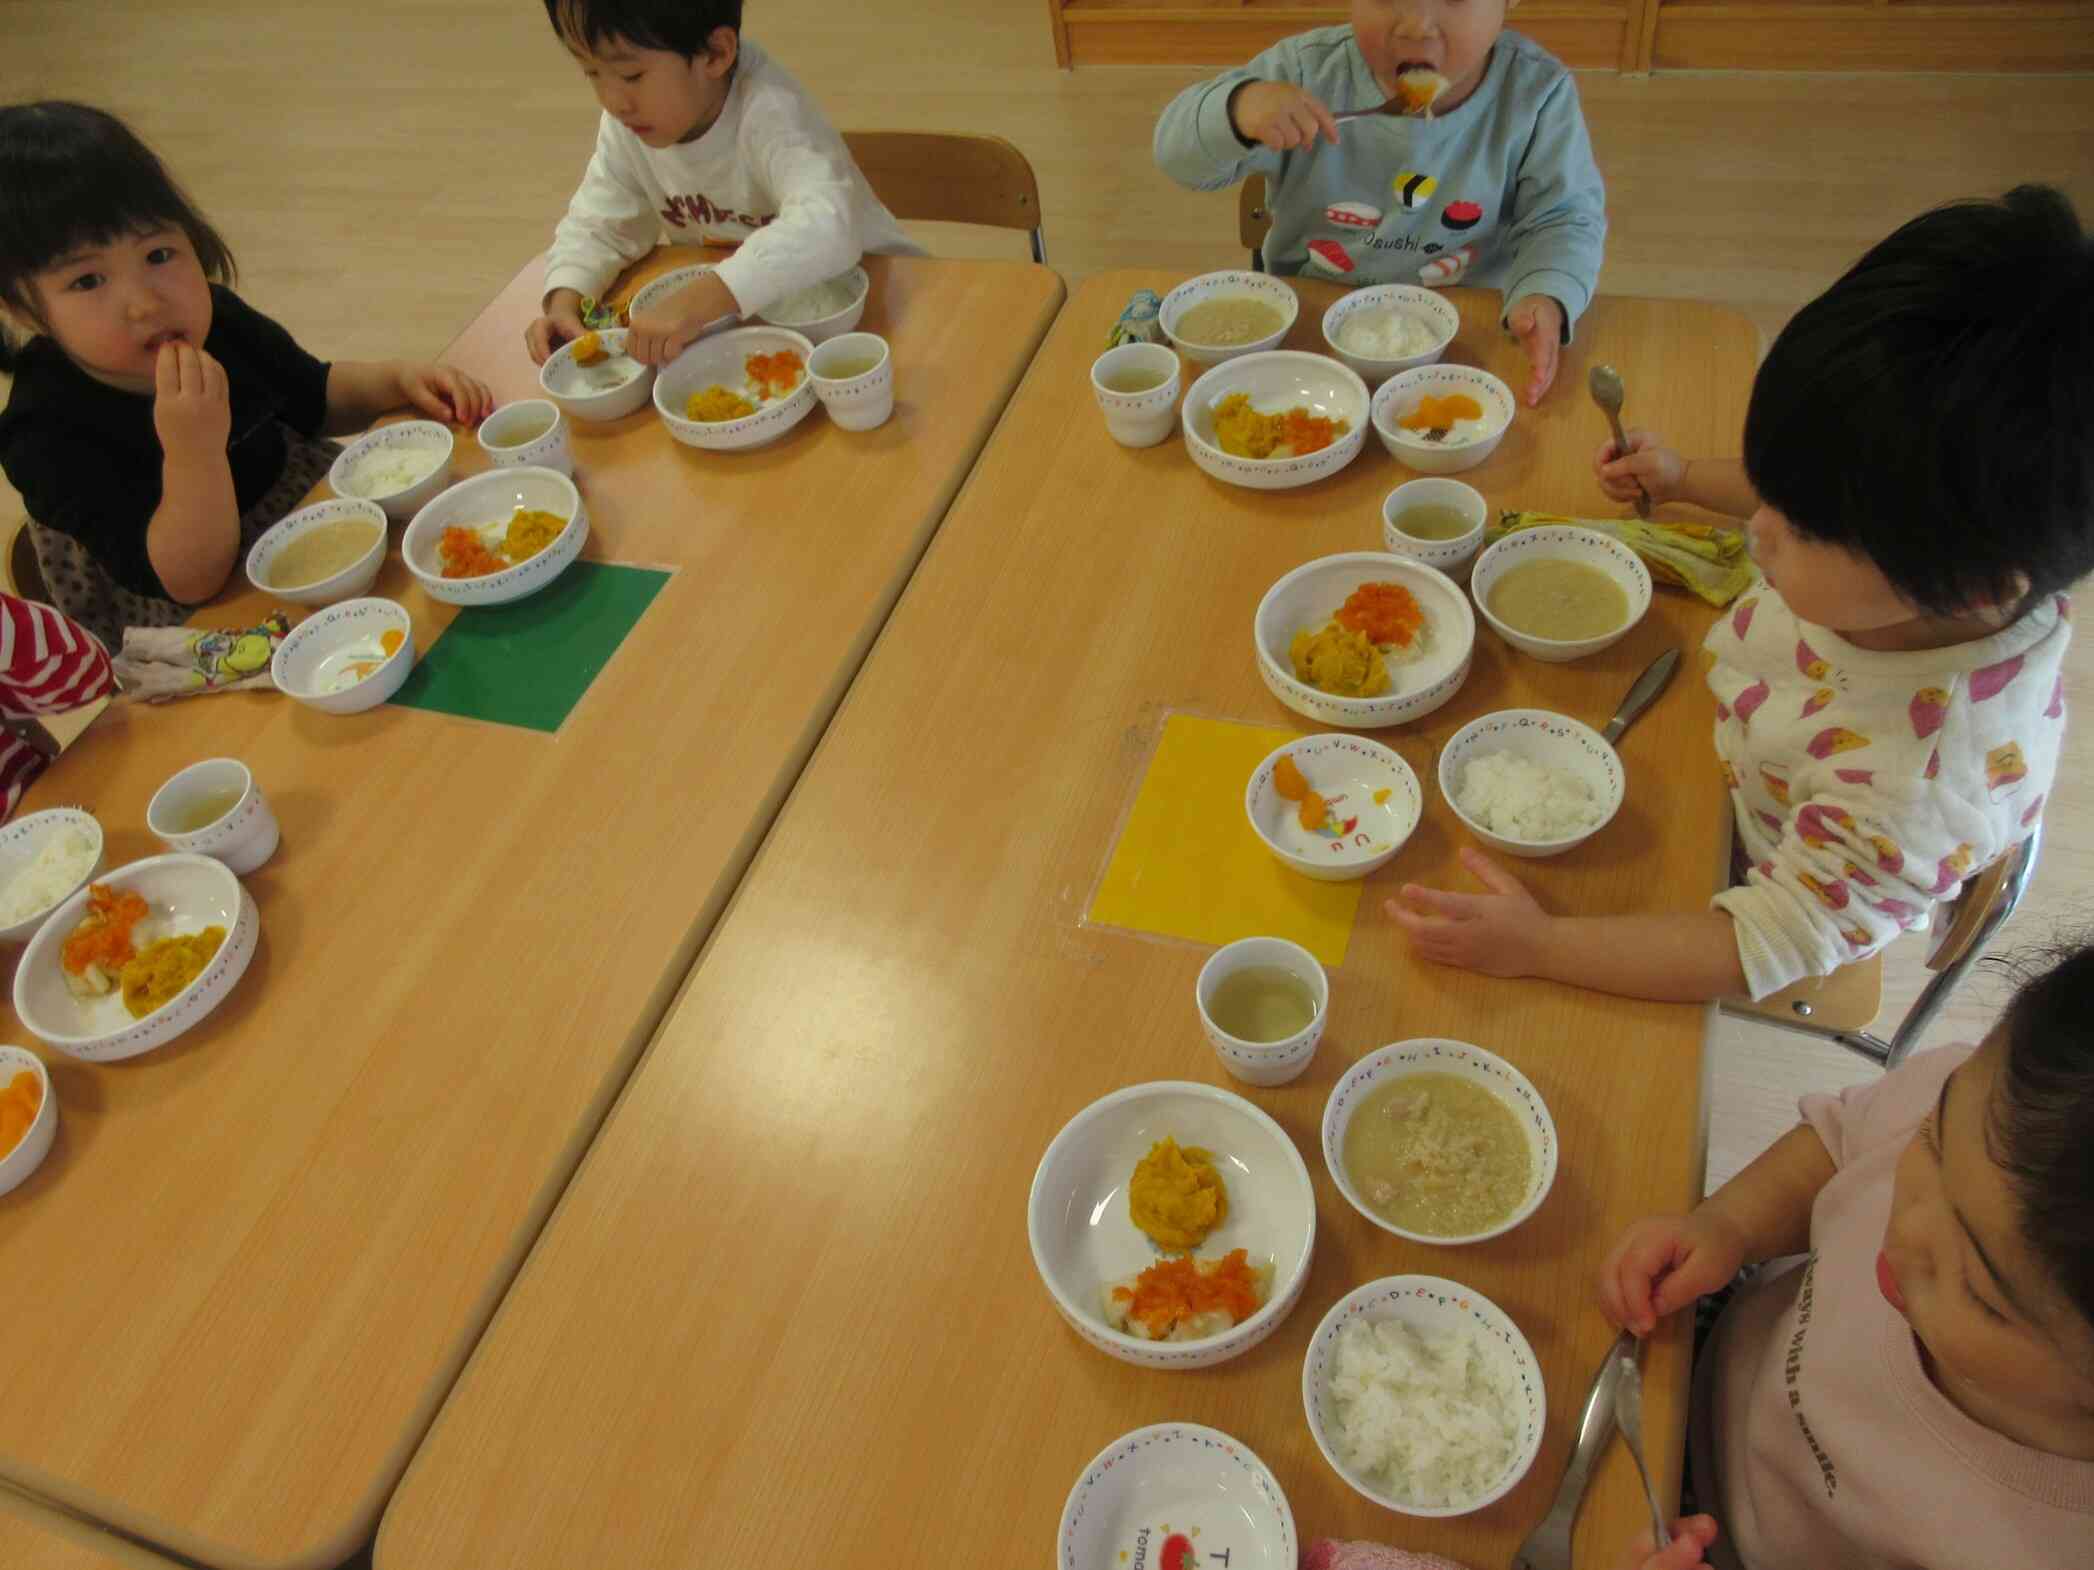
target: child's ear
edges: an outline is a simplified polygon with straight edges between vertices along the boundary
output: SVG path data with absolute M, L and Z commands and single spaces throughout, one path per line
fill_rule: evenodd
M 714 29 L 707 39 L 707 54 L 704 61 L 704 68 L 707 75 L 715 79 L 722 79 L 731 72 L 738 58 L 738 34 L 736 29 L 723 25 Z

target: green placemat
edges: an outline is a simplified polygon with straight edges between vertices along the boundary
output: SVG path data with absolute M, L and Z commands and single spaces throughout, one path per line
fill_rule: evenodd
M 575 563 L 546 589 L 509 605 L 463 608 L 419 662 L 392 700 L 395 704 L 555 733 L 668 580 L 667 571 L 584 561 Z

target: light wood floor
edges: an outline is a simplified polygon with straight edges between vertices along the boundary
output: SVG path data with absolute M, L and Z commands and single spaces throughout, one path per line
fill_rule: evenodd
M 236 249 L 246 295 L 328 358 L 434 354 L 548 238 L 590 150 L 596 110 L 534 0 L 366 0 L 358 6 L 288 6 L 269 0 L 0 0 L 0 98 L 79 96 L 122 113 L 154 143 Z M 1702 297 L 1736 304 L 1770 333 L 1874 239 L 1929 203 L 2037 180 L 2062 184 L 2094 219 L 2094 78 L 1585 74 L 1579 84 L 1610 195 L 1612 229 L 1603 287 L 1613 293 Z M 1233 196 L 1184 193 L 1157 174 L 1148 153 L 1156 109 L 1200 72 L 1165 67 L 1055 71 L 1042 7 L 1034 0 L 750 0 L 747 31 L 791 66 L 843 127 L 993 130 L 1020 144 L 1041 176 L 1050 261 L 1073 280 L 1106 266 L 1145 263 L 1194 271 L 1237 262 Z M 1717 1040 L 1709 1174 L 1723 1177 L 1791 1122 L 1797 1090 L 1860 1078 L 1866 1067 L 1795 1035 L 1724 1021 Z M 2094 831 L 2081 827 L 2094 796 L 2094 728 L 2083 722 L 2068 742 L 2041 876 L 2007 942 L 2050 934 L 2094 874 Z M 942 254 L 1022 254 L 1019 237 L 936 228 L 921 237 Z M 1996 989 L 1973 985 L 1936 1031 L 1946 1041 L 1979 1031 L 1996 1005 Z M 1921 979 L 1917 939 L 1894 951 L 1885 1019 L 1895 1020 Z M 2071 699 L 2094 714 L 2094 648 L 2083 641 L 2068 668 Z

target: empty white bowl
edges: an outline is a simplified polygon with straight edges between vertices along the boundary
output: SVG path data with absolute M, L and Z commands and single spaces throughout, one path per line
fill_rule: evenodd
M 144 1018 L 134 1019 L 124 1006 L 119 989 L 95 1000 L 76 1000 L 66 985 L 61 966 L 61 946 L 85 914 L 88 894 L 84 888 L 58 908 L 30 942 L 16 971 L 12 996 L 17 1016 L 26 1028 L 56 1050 L 86 1061 L 112 1061 L 133 1057 L 173 1040 L 207 1016 L 237 984 L 253 955 L 259 932 L 259 909 L 224 864 L 203 854 L 173 853 L 134 862 L 96 881 L 136 892 L 147 901 L 157 936 L 192 934 L 214 924 L 226 928 L 226 937 L 208 964 L 182 992 Z
M 1518 1326 L 1488 1298 L 1457 1282 L 1429 1276 L 1393 1276 L 1367 1283 L 1338 1301 L 1319 1324 L 1305 1356 L 1302 1385 L 1304 1407 L 1312 1436 L 1329 1464 L 1347 1484 L 1368 1499 L 1398 1513 L 1421 1517 L 1451 1517 L 1478 1511 L 1506 1494 L 1525 1476 L 1538 1454 L 1546 1423 L 1546 1397 L 1539 1362 Z M 1337 1444 L 1338 1421 L 1330 1386 L 1338 1335 L 1357 1318 L 1372 1323 L 1396 1319 L 1423 1336 L 1442 1335 L 1462 1324 L 1481 1330 L 1493 1359 L 1509 1375 L 1515 1386 L 1515 1436 L 1510 1463 L 1490 1485 L 1450 1505 L 1423 1505 L 1401 1498 L 1345 1461 Z
M 1325 356 L 1293 351 L 1270 351 L 1235 357 L 1200 375 L 1186 395 L 1180 417 L 1185 443 L 1196 464 L 1215 478 L 1253 490 L 1279 490 L 1307 485 L 1343 469 L 1363 449 L 1369 400 L 1366 386 L 1356 374 Z M 1215 411 L 1228 397 L 1241 392 L 1255 411 L 1274 415 L 1300 405 L 1319 417 L 1346 420 L 1348 429 L 1325 447 L 1307 455 L 1261 459 L 1240 457 L 1224 452 L 1215 433 Z
M 93 855 L 88 870 L 57 898 L 0 931 L 0 943 L 26 943 L 59 905 L 91 880 L 102 864 L 105 851 L 103 831 L 94 816 L 78 808 L 52 808 L 25 815 L 0 827 L 0 890 L 24 872 L 53 837 L 68 830 L 76 830 L 92 841 Z
M 1304 1072 L 1313 1058 L 1327 1019 L 1329 995 L 1328 979 L 1321 964 L 1305 949 L 1282 938 L 1256 937 L 1234 941 L 1217 950 L 1203 966 L 1196 984 L 1196 1002 L 1204 1032 L 1228 1073 L 1246 1083 L 1266 1087 L 1288 1083 Z M 1272 966 L 1288 970 L 1303 982 L 1314 998 L 1314 1012 L 1308 1025 L 1287 1037 L 1273 1041 L 1253 1041 L 1228 1032 L 1215 1022 L 1210 1008 L 1217 988 L 1229 976 L 1252 966 Z
M 656 375 L 655 368 L 630 360 L 625 353 L 630 337 L 628 329 L 610 328 L 596 332 L 604 348 L 620 362 L 614 369 L 623 379 L 606 376 L 603 362 L 584 368 L 574 360 L 575 341 L 562 345 L 539 369 L 540 390 L 567 416 L 580 421 L 601 422 L 619 419 L 647 405 Z
M 807 364 L 816 395 L 834 424 L 845 430 L 862 431 L 878 427 L 890 417 L 894 406 L 894 385 L 891 349 L 886 340 L 872 333 L 842 333 L 818 344 Z M 847 375 L 838 373 L 841 368 L 872 359 L 872 368 Z
M 790 311 L 791 299 L 777 302 L 768 310 L 759 314 L 759 320 L 771 326 L 792 329 L 815 345 L 853 331 L 861 320 L 869 297 L 869 276 L 862 266 L 854 266 L 848 272 L 828 282 L 846 282 L 853 292 L 850 303 L 838 310 L 817 316 L 796 315 Z
M 1437 477 L 1410 480 L 1392 490 L 1383 505 L 1383 543 L 1389 553 L 1410 557 L 1436 569 L 1458 582 L 1466 581 L 1481 550 L 1490 510 L 1484 496 L 1461 481 Z M 1424 540 L 1399 529 L 1397 520 L 1411 508 L 1423 505 L 1449 506 L 1460 510 L 1471 524 L 1466 533 L 1446 540 Z
M 1061 1516 L 1055 1560 L 1059 1570 L 1132 1569 L 1137 1563 L 1150 1570 L 1161 1564 L 1166 1528 L 1195 1541 L 1198 1565 L 1221 1562 L 1231 1570 L 1297 1570 L 1298 1548 L 1291 1508 L 1271 1471 L 1250 1448 L 1217 1429 L 1172 1421 L 1138 1429 L 1112 1442 L 1086 1465 L 1070 1493 Z
M 790 349 L 798 354 L 804 367 L 813 354 L 813 343 L 798 332 L 768 326 L 738 329 L 699 340 L 658 373 L 652 396 L 659 417 L 675 439 L 686 445 L 717 451 L 736 451 L 759 447 L 779 438 L 805 418 L 817 400 L 813 381 L 804 371 L 797 385 L 783 398 L 761 405 L 752 414 L 733 420 L 709 422 L 691 420 L 684 414 L 691 396 L 714 384 L 737 390 L 746 382 L 745 362 L 750 356 Z
M 1408 1240 L 1438 1246 L 1456 1246 L 1487 1240 L 1514 1229 L 1536 1211 L 1552 1187 L 1559 1159 L 1556 1127 L 1540 1093 L 1517 1068 L 1498 1056 L 1471 1044 L 1440 1038 L 1424 1038 L 1388 1044 L 1363 1058 L 1341 1077 L 1327 1100 L 1320 1128 L 1324 1161 L 1343 1197 L 1373 1225 Z M 1373 1212 L 1349 1175 L 1342 1160 L 1347 1132 L 1358 1109 L 1371 1094 L 1400 1079 L 1423 1073 L 1445 1074 L 1477 1084 L 1497 1097 L 1513 1114 L 1527 1138 L 1530 1161 L 1528 1192 L 1504 1221 L 1474 1234 L 1449 1236 L 1409 1231 Z
M 503 604 L 526 596 L 550 584 L 578 557 L 588 537 L 587 512 L 571 479 L 553 470 L 529 467 L 495 469 L 458 483 L 424 507 L 410 524 L 402 540 L 402 557 L 417 582 L 433 599 L 466 606 Z M 519 508 L 552 513 L 568 521 L 551 545 L 521 563 L 479 578 L 444 579 L 439 545 L 445 528 L 506 524 Z
M 46 1067 L 36 1055 L 21 1047 L 0 1044 L 0 1089 L 10 1084 L 18 1072 L 30 1072 L 37 1080 L 42 1094 L 37 1112 L 26 1130 L 11 1148 L 0 1154 L 0 1194 L 8 1193 L 25 1181 L 43 1162 L 54 1140 L 58 1121 L 57 1098 Z
M 1320 558 L 1288 572 L 1264 595 L 1254 617 L 1254 656 L 1268 689 L 1286 706 L 1320 723 L 1352 729 L 1374 729 L 1404 723 L 1434 712 L 1458 691 L 1470 668 L 1475 639 L 1475 618 L 1464 593 L 1445 575 L 1406 557 L 1361 551 Z M 1414 664 L 1390 667 L 1390 691 L 1371 698 L 1353 698 L 1324 693 L 1295 677 L 1290 648 L 1297 632 L 1322 629 L 1358 587 L 1377 580 L 1401 583 L 1416 596 L 1428 619 L 1432 644 Z
M 1161 300 L 1158 323 L 1178 352 L 1196 363 L 1214 365 L 1237 357 L 1275 349 L 1293 326 L 1300 312 L 1300 297 L 1286 283 L 1271 275 L 1243 270 L 1226 270 L 1200 275 L 1170 290 Z M 1193 306 L 1213 299 L 1250 296 L 1264 301 L 1279 310 L 1283 322 L 1279 330 L 1247 343 L 1226 346 L 1193 342 L 1180 338 L 1178 330 L 1183 314 Z
M 1506 854 L 1531 860 L 1551 857 L 1573 849 L 1604 829 L 1618 812 L 1625 795 L 1625 772 L 1617 752 L 1599 733 L 1573 719 L 1544 710 L 1516 709 L 1489 713 L 1460 728 L 1441 751 L 1438 764 L 1439 788 L 1460 821 L 1486 846 Z M 1541 767 L 1573 773 L 1589 787 L 1599 816 L 1588 827 L 1560 837 L 1531 838 L 1494 830 L 1470 814 L 1462 804 L 1460 789 L 1463 769 L 1474 758 L 1507 751 Z
M 567 417 L 555 399 L 524 399 L 499 407 L 482 422 L 476 441 L 495 467 L 536 467 L 549 469 L 571 477 L 574 469 Z
M 306 506 L 286 516 L 258 538 L 246 557 L 246 575 L 252 584 L 276 600 L 303 606 L 322 606 L 365 593 L 375 580 L 383 564 L 388 543 L 388 516 L 379 504 L 358 498 L 338 498 Z M 341 571 L 294 588 L 279 587 L 269 580 L 273 565 L 287 545 L 321 527 L 352 521 L 364 522 L 375 528 L 375 536 L 362 556 Z
M 1177 353 L 1165 345 L 1134 341 L 1101 353 L 1091 368 L 1091 387 L 1110 434 L 1120 445 L 1137 448 L 1153 446 L 1165 441 L 1177 425 L 1177 405 L 1182 386 L 1182 369 Z M 1111 380 L 1132 374 L 1162 377 L 1154 386 L 1138 392 L 1116 391 Z
M 411 671 L 416 656 L 411 621 L 405 609 L 392 600 L 373 597 L 336 604 L 301 624 L 281 643 L 272 661 L 272 676 L 277 686 L 296 700 L 325 712 L 344 715 L 380 706 L 396 692 Z M 394 630 L 403 636 L 398 648 L 387 656 L 379 640 Z M 353 668 L 377 659 L 378 667 L 358 680 Z
M 628 306 L 627 319 L 635 312 L 651 309 L 663 303 L 705 274 L 716 270 L 714 264 L 702 263 L 676 268 L 651 281 L 636 292 Z M 700 338 L 707 337 L 734 326 L 739 318 L 731 312 L 708 324 L 700 333 Z
M 1407 841 L 1422 817 L 1422 792 L 1414 772 L 1398 753 L 1371 738 L 1325 733 L 1285 744 L 1262 760 L 1246 784 L 1245 809 L 1253 831 L 1279 861 L 1303 875 L 1323 882 L 1361 879 L 1391 860 Z M 1291 757 L 1314 791 L 1330 804 L 1324 827 L 1315 833 L 1301 827 L 1299 804 L 1279 795 L 1273 776 L 1281 757 Z
M 384 426 L 369 433 L 347 446 L 329 469 L 328 482 L 338 497 L 376 502 L 392 522 L 405 522 L 449 483 L 454 444 L 451 428 L 431 420 L 411 420 Z M 403 449 L 436 448 L 441 454 L 427 474 L 417 482 L 380 493 L 367 493 L 354 478 L 360 466 L 375 456 Z
M 1390 284 L 1349 291 L 1329 307 L 1322 320 L 1322 333 L 1332 353 L 1373 387 L 1401 371 L 1438 362 L 1460 328 L 1459 310 L 1440 292 L 1414 285 Z M 1346 324 L 1357 317 L 1395 310 L 1418 321 L 1434 336 L 1430 347 L 1407 356 L 1391 357 L 1360 354 L 1343 348 L 1338 341 Z
M 1414 471 L 1429 474 L 1456 474 L 1480 465 L 1496 450 L 1515 417 L 1517 406 L 1512 393 L 1503 381 L 1487 372 L 1462 365 L 1432 364 L 1397 373 L 1381 386 L 1374 398 L 1372 417 L 1377 434 L 1391 455 Z M 1426 395 L 1444 397 L 1458 393 L 1470 396 L 1483 410 L 1476 431 L 1457 431 L 1442 442 L 1429 441 L 1424 435 L 1403 430 L 1396 421 L 1416 410 Z
M 1649 570 L 1635 551 L 1607 534 L 1571 525 L 1546 525 L 1511 532 L 1484 551 L 1471 572 L 1471 590 L 1478 610 L 1501 638 L 1524 653 L 1544 662 L 1563 663 L 1604 650 L 1622 639 L 1644 616 L 1650 607 L 1653 590 Z M 1601 570 L 1622 589 L 1627 603 L 1627 618 L 1618 628 L 1604 635 L 1574 640 L 1543 639 L 1510 627 L 1493 612 L 1488 596 L 1501 576 L 1514 567 L 1544 559 L 1570 560 Z
M 1293 1141 L 1272 1118 L 1239 1096 L 1217 1087 L 1189 1082 L 1156 1082 L 1125 1087 L 1086 1107 L 1053 1138 L 1036 1170 L 1028 1200 L 1028 1233 L 1035 1265 L 1059 1313 L 1087 1342 L 1121 1361 L 1163 1370 L 1205 1367 L 1237 1356 L 1266 1339 L 1292 1312 L 1306 1284 L 1315 1236 L 1315 1199 L 1307 1168 Z M 1270 1296 L 1253 1316 L 1220 1335 L 1187 1342 L 1150 1341 L 1109 1328 L 1101 1314 L 1105 1289 L 1159 1261 L 1159 1251 L 1129 1218 L 1126 1190 L 1136 1164 L 1165 1136 L 1211 1151 L 1228 1193 L 1229 1217 L 1196 1251 L 1205 1260 L 1242 1246 L 1254 1264 L 1269 1260 L 1275 1268 Z

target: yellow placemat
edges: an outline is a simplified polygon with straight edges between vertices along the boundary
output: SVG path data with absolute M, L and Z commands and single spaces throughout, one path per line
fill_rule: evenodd
M 1254 834 L 1245 816 L 1243 798 L 1249 776 L 1266 755 L 1299 733 L 1171 714 L 1086 918 L 1091 922 L 1221 945 L 1247 936 L 1275 936 L 1295 941 L 1332 969 L 1343 963 L 1362 888 L 1359 882 L 1326 883 L 1308 879 L 1281 865 Z

